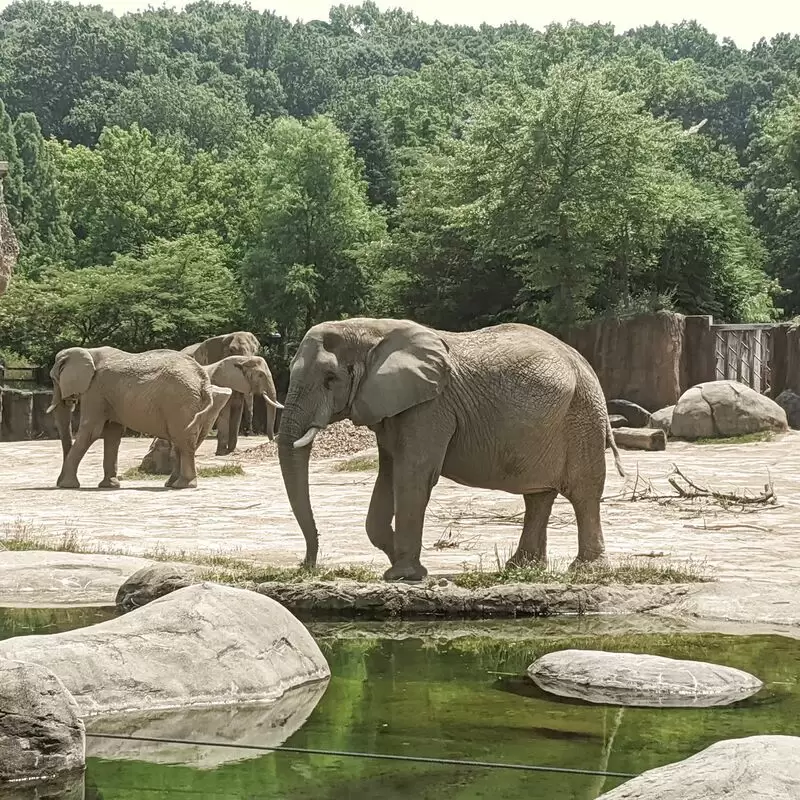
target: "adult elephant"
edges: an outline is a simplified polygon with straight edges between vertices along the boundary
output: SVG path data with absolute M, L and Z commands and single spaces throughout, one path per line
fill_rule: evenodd
M 125 428 L 166 439 L 173 443 L 178 455 L 175 468 L 165 484 L 169 488 L 180 489 L 196 486 L 195 451 L 210 431 L 217 416 L 232 394 L 230 389 L 213 387 L 205 369 L 187 355 L 169 350 L 155 350 L 134 354 L 109 347 L 90 348 L 74 347 L 59 351 L 50 373 L 53 383 L 53 401 L 47 411 L 54 412 L 62 443 L 63 465 L 56 485 L 60 488 L 80 488 L 77 472 L 81 460 L 92 443 L 102 437 L 104 441 L 104 477 L 99 488 L 118 488 L 117 463 L 119 446 Z M 80 400 L 80 421 L 74 443 L 71 436 L 71 410 L 76 400 Z
M 187 346 L 181 351 L 190 355 L 203 366 L 207 366 L 233 355 L 248 356 L 256 356 L 261 354 L 262 348 L 257 338 L 253 333 L 246 331 L 238 331 L 215 336 L 198 343 Z M 238 431 L 244 417 L 244 427 L 247 432 L 252 429 L 253 409 L 253 396 L 252 392 L 245 392 L 244 397 L 244 404 L 231 404 L 226 412 L 229 416 L 228 424 L 231 430 Z
M 384 575 L 385 580 L 420 580 L 428 573 L 420 562 L 423 522 L 431 491 L 441 475 L 465 485 L 523 494 L 526 508 L 521 538 L 511 563 L 546 559 L 546 527 L 556 494 L 562 493 L 574 506 L 578 529 L 578 562 L 603 560 L 605 549 L 600 516 L 600 501 L 606 475 L 605 448 L 610 445 L 620 474 L 622 469 L 611 431 L 603 392 L 592 368 L 574 349 L 540 329 L 520 324 L 506 324 L 467 333 L 440 332 L 407 320 L 356 319 L 318 324 L 307 332 L 292 362 L 289 387 L 278 435 L 280 465 L 291 507 L 306 540 L 306 566 L 317 564 L 318 534 L 309 498 L 309 448 L 317 432 L 333 422 L 347 418 L 376 432 L 380 465 L 365 524 L 370 541 L 388 556 L 391 566 Z
M 217 455 L 225 455 L 234 451 L 237 447 L 238 425 L 231 424 L 229 420 L 235 417 L 235 410 L 226 415 L 227 408 L 238 404 L 240 416 L 244 396 L 261 396 L 267 406 L 267 435 L 270 440 L 274 439 L 276 410 L 284 407 L 278 403 L 273 378 L 265 359 L 259 356 L 230 356 L 204 368 L 214 386 L 231 388 L 233 394 L 227 405 L 221 412 L 217 421 Z

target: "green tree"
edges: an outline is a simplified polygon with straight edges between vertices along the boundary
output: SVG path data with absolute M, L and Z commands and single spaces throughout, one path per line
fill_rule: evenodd
M 383 234 L 384 224 L 381 216 L 369 207 L 359 165 L 345 137 L 328 118 L 318 117 L 304 124 L 294 120 L 278 120 L 271 126 L 263 153 L 256 205 L 260 211 L 243 267 L 243 277 L 253 316 L 260 327 L 276 322 L 285 341 L 291 341 L 316 322 L 362 311 L 372 280 L 363 267 L 360 249 Z
M 156 140 L 149 132 L 134 125 L 128 131 L 113 127 L 104 129 L 96 148 L 62 146 L 60 153 L 60 169 L 63 176 L 65 201 L 72 223 L 76 241 L 75 263 L 81 267 L 111 263 L 115 253 L 141 253 L 144 246 L 159 237 L 174 238 L 184 232 L 187 215 L 188 181 L 190 172 L 179 151 L 168 143 Z
M 23 190 L 19 210 L 19 228 L 17 234 L 23 244 L 26 255 L 22 271 L 32 272 L 36 269 L 35 264 L 50 257 L 59 260 L 67 258 L 71 249 L 72 237 L 67 216 L 62 199 L 55 165 L 53 149 L 44 141 L 37 119 L 33 113 L 22 113 L 14 123 L 14 133 L 22 166 Z
M 11 118 L 7 112 L 2 100 L 0 98 L 0 161 L 8 162 L 8 172 L 3 181 L 3 189 L 5 201 L 7 205 L 9 220 L 15 228 L 20 222 L 24 191 L 23 184 L 23 168 L 19 154 Z
M 73 270 L 57 267 L 46 271 L 38 282 L 24 277 L 14 281 L 0 308 L 0 340 L 13 351 L 42 363 L 49 363 L 61 347 L 111 345 L 134 352 L 159 347 L 178 348 L 216 333 L 230 325 L 240 312 L 240 295 L 233 276 L 226 265 L 227 255 L 214 237 L 187 235 L 172 241 L 158 240 L 147 246 L 141 257 L 117 256 L 112 265 Z

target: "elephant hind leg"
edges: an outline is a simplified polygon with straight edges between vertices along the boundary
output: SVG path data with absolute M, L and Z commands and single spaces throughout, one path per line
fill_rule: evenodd
M 547 526 L 554 501 L 557 495 L 555 490 L 524 494 L 525 508 L 523 527 L 517 550 L 506 564 L 507 568 L 524 566 L 533 562 L 546 562 L 547 534 Z
M 602 488 L 596 490 L 584 487 L 567 497 L 575 510 L 578 532 L 578 554 L 570 568 L 574 568 L 580 564 L 589 562 L 600 563 L 605 562 L 605 547 L 600 514 L 600 503 L 602 492 Z
M 98 486 L 101 488 L 120 488 L 120 483 L 118 477 L 118 455 L 122 437 L 124 432 L 124 428 L 121 424 L 114 422 L 108 422 L 105 427 L 103 434 L 104 444 L 104 456 L 103 461 L 104 477 Z
M 197 484 L 197 478 L 195 462 L 195 450 L 186 443 L 176 444 L 177 457 L 179 464 L 179 475 L 173 482 L 172 475 L 165 485 L 168 488 L 175 489 L 196 488 Z

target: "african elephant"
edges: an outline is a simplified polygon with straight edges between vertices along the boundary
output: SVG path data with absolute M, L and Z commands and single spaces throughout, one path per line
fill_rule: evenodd
M 495 489 L 525 496 L 525 515 L 521 537 L 511 563 L 546 559 L 547 523 L 556 494 L 565 495 L 575 510 L 578 528 L 578 562 L 604 559 L 605 548 L 600 516 L 600 501 L 606 475 L 605 448 L 611 446 L 619 474 L 623 469 L 612 436 L 603 392 L 592 368 L 576 350 L 543 331 L 523 324 L 505 324 L 466 333 L 440 332 L 408 320 L 356 319 L 318 324 L 307 332 L 290 366 L 290 382 L 278 434 L 280 465 L 289 500 L 306 542 L 305 565 L 313 567 L 317 560 L 318 534 L 309 497 L 309 448 L 318 430 L 345 417 L 376 432 L 380 464 L 365 524 L 370 541 L 387 555 L 391 565 L 384 575 L 385 580 L 420 580 L 428 573 L 420 562 L 423 523 L 431 491 L 441 475 L 467 486 Z
M 272 376 L 266 361 L 261 356 L 250 356 L 234 355 L 223 359 L 204 368 L 214 386 L 227 387 L 233 390 L 233 394 L 228 404 L 219 415 L 217 422 L 217 455 L 225 455 L 235 450 L 238 436 L 238 425 L 230 424 L 230 420 L 236 413 L 226 414 L 226 408 L 238 403 L 241 410 L 242 397 L 246 395 L 261 395 L 267 407 L 267 436 L 271 441 L 274 437 L 276 410 L 284 407 L 276 401 L 276 391 Z
M 199 363 L 205 367 L 233 355 L 252 356 L 261 355 L 262 348 L 257 338 L 253 333 L 245 331 L 238 331 L 212 337 L 201 342 L 187 346 L 181 351 L 190 355 Z M 237 403 L 231 404 L 227 412 L 230 416 L 229 423 L 230 427 L 238 432 L 244 412 L 244 427 L 246 432 L 252 428 L 253 408 L 253 394 L 249 391 L 244 395 L 244 405 Z
M 63 465 L 56 485 L 60 488 L 80 488 L 77 472 L 81 460 L 92 443 L 100 437 L 104 438 L 104 477 L 100 488 L 118 488 L 117 459 L 120 442 L 125 428 L 164 438 L 174 443 L 179 456 L 175 467 L 165 486 L 177 489 L 196 486 L 195 452 L 210 430 L 220 411 L 233 393 L 230 389 L 213 387 L 205 370 L 189 356 L 169 350 L 155 350 L 134 354 L 109 347 L 90 348 L 74 347 L 59 351 L 50 374 L 53 381 L 53 401 L 47 411 L 54 412 L 62 443 Z M 80 421 L 74 444 L 71 440 L 70 424 L 71 407 L 76 399 L 80 399 Z

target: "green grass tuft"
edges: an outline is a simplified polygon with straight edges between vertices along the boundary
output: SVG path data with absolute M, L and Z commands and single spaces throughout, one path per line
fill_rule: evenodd
M 364 456 L 356 456 L 336 464 L 334 468 L 335 471 L 344 472 L 373 471 L 378 470 L 378 456 L 366 455 Z
M 227 463 L 226 464 L 210 466 L 202 466 L 197 468 L 198 478 L 240 477 L 246 474 L 240 463 Z M 142 471 L 140 467 L 131 467 L 119 476 L 121 480 L 165 480 L 167 476 L 163 474 L 158 474 Z
M 515 567 L 486 571 L 481 568 L 473 569 L 468 568 L 451 579 L 456 585 L 470 589 L 484 588 L 501 584 L 522 583 L 545 584 L 592 584 L 609 585 L 654 584 L 676 584 L 706 582 L 715 580 L 708 572 L 706 566 L 690 562 L 675 564 L 667 562 L 655 562 L 649 559 L 631 557 L 604 565 L 583 565 L 571 570 L 567 564 L 550 561 L 545 564 L 536 563 Z

